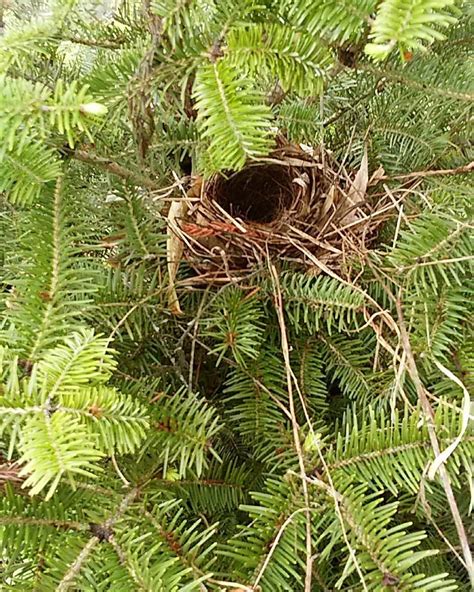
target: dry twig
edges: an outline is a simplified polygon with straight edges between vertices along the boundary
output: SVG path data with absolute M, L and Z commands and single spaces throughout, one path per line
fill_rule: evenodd
M 313 555 L 312 550 L 311 521 L 309 496 L 306 478 L 306 473 L 301 442 L 300 440 L 299 427 L 296 415 L 293 391 L 293 379 L 291 370 L 289 349 L 284 315 L 281 288 L 277 271 L 274 265 L 270 263 L 270 271 L 272 276 L 274 288 L 275 306 L 279 322 L 281 338 L 281 345 L 285 364 L 289 403 L 295 449 L 297 454 L 300 469 L 305 506 L 306 522 L 306 557 L 305 592 L 311 592 Z

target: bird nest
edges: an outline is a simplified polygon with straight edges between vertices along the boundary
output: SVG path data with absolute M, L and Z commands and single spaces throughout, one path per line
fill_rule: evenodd
M 383 175 L 382 168 L 369 181 L 366 154 L 358 171 L 350 171 L 337 163 L 327 151 L 286 143 L 280 139 L 278 147 L 269 157 L 250 162 L 241 171 L 217 174 L 205 181 L 197 177 L 187 194 L 188 207 L 173 223 L 174 231 L 182 241 L 184 256 L 202 279 L 225 282 L 243 274 L 272 259 L 289 262 L 317 270 L 328 268 L 339 270 L 350 265 L 366 253 L 392 206 L 389 195 L 367 196 L 367 187 Z

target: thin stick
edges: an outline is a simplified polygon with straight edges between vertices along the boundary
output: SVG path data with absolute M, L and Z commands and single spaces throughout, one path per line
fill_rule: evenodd
M 125 487 L 129 487 L 130 483 L 123 474 L 119 467 L 117 462 L 116 459 L 115 454 L 112 453 L 111 457 L 112 463 L 119 477 L 123 483 Z
M 66 153 L 71 155 L 75 159 L 101 168 L 114 175 L 129 181 L 135 185 L 154 190 L 160 190 L 161 188 L 159 183 L 150 178 L 128 169 L 109 158 L 103 157 L 84 150 L 77 150 L 65 149 Z
M 359 576 L 364 592 L 368 592 L 368 590 L 363 573 L 359 564 L 355 551 L 351 545 L 345 528 L 344 519 L 339 503 L 343 499 L 341 495 L 336 489 L 329 469 L 318 442 L 318 438 L 315 433 L 308 413 L 303 394 L 300 388 L 296 377 L 290 366 L 291 375 L 294 381 L 305 416 L 306 421 L 314 442 L 316 443 L 318 454 L 327 476 L 329 485 L 325 485 L 325 489 L 329 492 L 334 501 L 335 511 L 341 527 L 342 535 L 352 561 Z M 312 480 L 306 476 L 307 482 L 313 482 L 320 486 L 322 481 L 318 479 Z
M 306 508 L 306 557 L 305 592 L 311 592 L 312 582 L 312 554 L 311 519 L 308 489 L 302 449 L 299 432 L 299 425 L 297 420 L 292 386 L 293 384 L 287 335 L 283 309 L 281 288 L 277 271 L 274 265 L 269 264 L 274 286 L 275 306 L 280 327 L 282 350 L 285 364 L 289 402 L 289 409 L 292 423 L 294 443 L 298 458 L 301 474 L 304 499 Z
M 256 589 L 256 588 L 264 574 L 265 571 L 273 555 L 284 532 L 287 527 L 292 521 L 295 515 L 308 510 L 311 511 L 316 511 L 316 508 L 299 508 L 291 513 L 280 527 L 275 537 L 274 538 L 264 562 L 261 567 L 257 576 L 253 584 L 252 590 Z
M 445 176 L 450 175 L 465 174 L 470 173 L 474 171 L 474 160 L 468 164 L 454 168 L 448 169 L 433 170 L 423 171 L 416 171 L 411 173 L 391 176 L 387 175 L 382 176 L 377 179 L 378 181 L 389 180 L 398 180 L 429 177 L 436 176 Z
M 402 344 L 406 354 L 407 369 L 414 384 L 423 410 L 426 416 L 428 433 L 432 447 L 436 457 L 440 456 L 440 447 L 433 423 L 434 413 L 419 375 L 417 367 L 414 359 L 408 334 L 405 323 L 400 296 L 395 301 L 398 318 L 398 322 Z M 452 488 L 449 476 L 444 465 L 445 464 L 441 464 L 438 470 L 443 488 L 445 492 L 460 542 L 462 552 L 472 587 L 474 588 L 474 563 L 466 533 Z
M 474 259 L 474 255 L 467 255 L 461 257 L 422 262 L 407 266 L 399 267 L 397 269 L 398 272 L 401 272 L 421 267 L 443 264 L 448 264 L 455 263 L 463 261 L 469 261 Z

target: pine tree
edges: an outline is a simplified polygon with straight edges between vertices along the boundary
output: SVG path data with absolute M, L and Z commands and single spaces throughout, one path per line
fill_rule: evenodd
M 469 591 L 474 584 L 474 569 L 469 547 L 474 441 L 469 393 L 472 384 L 471 217 L 472 17 L 469 4 L 447 0 L 221 0 L 6 0 L 0 6 L 0 380 L 0 486 L 1 590 L 30 591 L 334 591 Z M 176 239 L 173 225 L 182 215 L 181 204 L 198 202 L 204 182 L 226 178 L 271 156 L 281 137 L 291 145 L 317 151 L 334 164 L 342 179 L 346 170 L 357 171 L 369 199 L 387 196 L 387 213 L 365 250 L 354 248 L 325 260 L 307 254 L 305 269 L 287 257 L 259 252 L 245 274 L 229 274 L 227 282 L 205 281 L 207 260 Z M 227 261 L 215 235 L 225 227 L 211 221 L 206 235 L 190 221 L 197 243 Z

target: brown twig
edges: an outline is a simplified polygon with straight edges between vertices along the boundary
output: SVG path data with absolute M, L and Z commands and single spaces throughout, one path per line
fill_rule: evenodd
M 274 265 L 270 263 L 270 270 L 272 277 L 274 289 L 275 305 L 280 328 L 282 353 L 284 358 L 286 374 L 289 402 L 289 408 L 292 424 L 294 443 L 298 458 L 302 482 L 303 493 L 305 505 L 306 523 L 306 557 L 305 592 L 310 592 L 312 587 L 312 565 L 313 559 L 311 529 L 311 521 L 309 497 L 303 453 L 299 431 L 299 425 L 297 420 L 293 392 L 293 379 L 290 361 L 290 355 L 283 309 L 283 304 L 281 288 L 277 271 Z
M 161 188 L 159 183 L 150 178 L 129 169 L 109 158 L 97 155 L 88 151 L 79 149 L 74 150 L 66 149 L 67 153 L 77 160 L 84 162 L 91 165 L 99 167 L 114 175 L 129 181 L 135 185 L 158 191 Z
M 85 46 L 92 47 L 107 49 L 120 49 L 125 40 L 120 41 L 100 40 L 82 38 L 78 38 L 71 36 L 67 36 L 63 37 L 58 37 L 58 39 L 72 43 Z
M 434 413 L 430 403 L 424 386 L 421 381 L 413 354 L 408 334 L 405 323 L 400 295 L 395 300 L 395 302 L 398 318 L 398 323 L 402 344 L 406 354 L 406 359 L 408 372 L 415 386 L 416 390 L 422 409 L 426 416 L 427 426 L 430 442 L 436 457 L 440 456 L 440 447 L 433 423 Z M 462 552 L 471 583 L 474 589 L 474 563 L 464 526 L 452 488 L 449 476 L 444 465 L 445 464 L 441 464 L 438 470 L 443 488 L 448 502 L 461 545 Z
M 271 544 L 267 555 L 252 586 L 252 590 L 256 590 L 258 585 L 266 570 L 284 532 L 296 515 L 302 512 L 312 511 L 316 511 L 315 507 L 310 509 L 306 508 L 299 508 L 290 514 L 279 528 L 277 533 L 274 538 Z
M 450 169 L 431 170 L 423 171 L 416 171 L 411 173 L 399 175 L 389 176 L 391 175 L 384 175 L 377 178 L 377 182 L 385 180 L 402 180 L 418 178 L 422 178 L 436 176 L 444 176 L 470 173 L 474 171 L 474 161 L 473 161 L 465 165 Z

